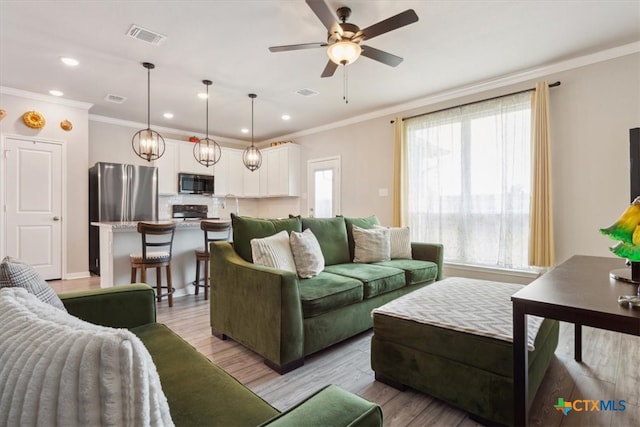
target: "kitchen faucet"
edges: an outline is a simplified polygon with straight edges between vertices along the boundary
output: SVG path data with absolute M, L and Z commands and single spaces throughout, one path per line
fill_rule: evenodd
M 235 206 L 236 204 L 235 214 L 239 216 L 239 206 L 238 197 L 235 195 L 231 193 L 229 193 L 225 195 L 223 200 L 222 203 L 222 208 L 225 209 L 226 209 L 226 201 L 228 197 L 232 197 L 235 198 Z

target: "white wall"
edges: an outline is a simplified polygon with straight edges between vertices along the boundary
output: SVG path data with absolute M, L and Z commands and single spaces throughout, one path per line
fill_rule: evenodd
M 640 127 L 640 53 L 624 56 L 473 95 L 398 113 L 403 116 L 430 111 L 533 87 L 538 80 L 561 81 L 561 86 L 550 89 L 553 185 L 553 206 L 556 231 L 556 262 L 560 263 L 575 254 L 611 256 L 607 248 L 612 242 L 599 234 L 598 229 L 612 223 L 629 203 L 629 128 Z M 384 224 L 391 224 L 393 171 L 393 128 L 392 115 L 296 138 L 295 142 L 303 146 L 302 157 L 303 182 L 301 188 L 306 189 L 306 161 L 311 159 L 338 155 L 342 156 L 342 214 L 350 216 L 362 216 L 375 213 Z M 389 197 L 377 196 L 380 188 L 389 188 Z M 301 212 L 307 213 L 307 199 L 301 201 Z
M 63 179 L 66 184 L 66 216 L 62 218 L 66 232 L 66 262 L 63 266 L 63 272 L 67 278 L 88 277 L 88 178 L 87 174 L 88 162 L 88 112 L 89 104 L 70 102 L 66 105 L 60 103 L 52 97 L 41 96 L 37 99 L 7 94 L 0 91 L 0 106 L 7 111 L 7 115 L 0 123 L 0 137 L 13 136 L 37 138 L 60 141 L 66 146 L 66 157 L 67 175 Z M 23 112 L 34 110 L 42 113 L 46 120 L 46 125 L 41 129 L 32 129 L 25 126 L 21 119 Z M 73 125 L 73 129 L 69 132 L 61 130 L 59 123 L 64 120 L 69 120 Z

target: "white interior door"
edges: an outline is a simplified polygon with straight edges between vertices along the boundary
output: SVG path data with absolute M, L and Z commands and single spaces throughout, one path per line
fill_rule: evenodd
M 332 217 L 341 213 L 341 191 L 340 178 L 341 174 L 340 169 L 340 156 L 328 158 L 309 160 L 308 163 L 308 206 L 309 210 L 308 215 L 311 217 Z
M 46 280 L 62 278 L 62 146 L 59 144 L 11 138 L 7 138 L 5 146 L 5 177 L 4 181 L 5 197 L 5 254 L 29 262 Z

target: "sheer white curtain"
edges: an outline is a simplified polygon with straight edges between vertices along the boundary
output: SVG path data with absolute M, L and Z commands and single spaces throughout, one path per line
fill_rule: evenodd
M 406 134 L 408 193 L 407 202 L 408 218 L 413 240 L 444 243 L 444 260 L 457 263 L 519 268 L 528 266 L 529 211 L 530 207 L 530 183 L 531 93 L 522 93 L 405 120 Z

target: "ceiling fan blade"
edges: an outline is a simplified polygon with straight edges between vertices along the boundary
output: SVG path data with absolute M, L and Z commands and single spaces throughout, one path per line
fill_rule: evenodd
M 338 66 L 339 65 L 333 62 L 334 61 L 329 60 L 322 74 L 321 75 L 322 78 L 329 77 L 333 76 Z
M 361 55 L 380 62 L 390 66 L 395 67 L 400 64 L 403 60 L 403 58 L 375 48 L 368 46 L 362 45 L 362 50 Z
M 328 7 L 324 0 L 306 0 L 307 5 L 308 5 L 330 33 L 332 32 L 332 28 L 336 22 L 336 17 L 332 11 Z
M 309 49 L 313 48 L 326 47 L 328 43 L 321 43 L 309 43 L 292 45 L 288 45 L 269 47 L 270 52 L 279 52 L 297 50 Z
M 412 8 L 370 26 L 360 31 L 364 35 L 364 39 L 368 40 L 385 33 L 418 21 L 418 16 Z

